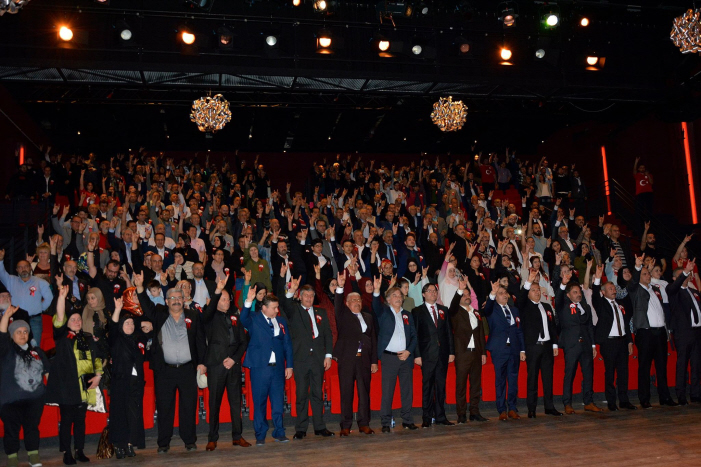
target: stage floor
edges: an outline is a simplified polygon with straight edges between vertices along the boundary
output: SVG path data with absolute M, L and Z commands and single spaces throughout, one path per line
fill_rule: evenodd
M 175 435 L 168 454 L 156 454 L 155 429 L 147 432 L 147 449 L 139 451 L 134 459 L 98 461 L 95 456 L 98 436 L 89 436 L 85 452 L 93 463 L 148 466 L 212 466 L 237 464 L 269 466 L 296 465 L 316 466 L 423 465 L 434 463 L 453 465 L 588 465 L 650 465 L 655 464 L 678 465 L 701 465 L 701 404 L 673 408 L 656 405 L 647 410 L 605 412 L 601 415 L 583 412 L 580 404 L 575 405 L 578 415 L 555 417 L 543 415 L 541 405 L 536 419 L 526 419 L 526 407 L 520 407 L 521 420 L 499 422 L 492 404 L 483 404 L 483 414 L 491 421 L 448 427 L 441 426 L 413 431 L 397 429 L 390 434 L 380 434 L 379 414 L 374 413 L 371 427 L 377 431 L 374 436 L 360 435 L 355 427 L 349 439 L 314 437 L 311 426 L 304 441 L 291 440 L 294 433 L 293 419 L 286 415 L 285 422 L 290 443 L 276 443 L 269 435 L 265 446 L 244 448 L 230 446 L 230 424 L 222 424 L 218 450 L 206 453 L 206 424 L 198 426 L 198 452 L 186 453 L 181 440 Z M 62 465 L 62 458 L 53 439 L 42 440 L 41 456 L 45 466 Z M 256 442 L 249 423 L 245 423 L 243 436 L 250 442 Z M 338 418 L 331 416 L 327 428 L 338 432 Z M 25 464 L 26 452 L 20 451 L 20 460 Z M 455 412 L 449 414 L 449 420 L 456 421 Z M 415 411 L 415 420 L 420 423 L 420 415 Z M 395 409 L 395 419 L 400 419 Z

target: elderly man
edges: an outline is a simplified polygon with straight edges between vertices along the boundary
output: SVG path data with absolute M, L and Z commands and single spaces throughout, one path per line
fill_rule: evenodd
M 335 435 L 326 428 L 323 416 L 323 388 L 324 372 L 330 369 L 333 349 L 331 325 L 326 312 L 323 308 L 313 306 L 315 295 L 314 287 L 307 285 L 298 288 L 301 278 L 292 279 L 289 290 L 284 290 L 286 268 L 283 264 L 280 274 L 281 279 L 278 283 L 278 296 L 282 297 L 280 313 L 289 321 L 293 348 L 297 394 L 297 416 L 294 439 L 304 439 L 309 424 L 308 407 L 311 398 L 314 434 L 326 437 Z M 300 292 L 298 302 L 291 300 L 299 288 Z
M 156 404 L 158 415 L 158 453 L 168 453 L 173 430 L 176 389 L 179 397 L 179 434 L 185 445 L 187 451 L 197 450 L 196 441 L 197 393 L 196 374 L 206 373 L 205 359 L 206 347 L 205 334 L 199 313 L 185 309 L 182 291 L 174 288 L 169 290 L 166 297 L 166 305 L 153 305 L 145 290 L 143 273 L 134 274 L 134 283 L 145 318 L 152 323 L 154 335 L 158 339 L 153 339 L 151 351 L 151 367 L 154 371 Z
M 30 263 L 24 260 L 18 262 L 16 268 L 17 276 L 11 275 L 6 271 L 4 261 L 5 253 L 5 249 L 0 249 L 0 281 L 10 293 L 14 300 L 15 305 L 27 311 L 29 315 L 29 323 L 33 337 L 32 345 L 36 346 L 40 346 L 42 334 L 42 312 L 48 309 L 51 304 L 53 299 L 53 295 L 48 282 L 35 276 L 33 276 Z
M 382 352 L 381 360 L 382 364 L 382 394 L 381 413 L 382 433 L 389 433 L 392 416 L 392 403 L 396 384 L 399 379 L 401 395 L 401 409 L 402 425 L 404 429 L 414 430 L 418 428 L 413 421 L 411 413 L 413 394 L 413 369 L 414 361 L 413 357 L 417 344 L 416 330 L 413 317 L 409 311 L 403 310 L 402 305 L 404 298 L 400 288 L 390 287 L 385 293 L 386 305 L 382 304 L 380 300 L 380 292 L 382 284 L 382 277 L 374 278 L 373 310 L 377 317 L 379 325 L 378 342 L 377 346 L 378 352 Z

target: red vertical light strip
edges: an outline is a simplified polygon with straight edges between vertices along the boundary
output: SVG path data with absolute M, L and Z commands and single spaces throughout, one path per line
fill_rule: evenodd
M 612 214 L 611 206 L 610 193 L 610 188 L 608 174 L 607 160 L 605 146 L 602 145 L 601 148 L 602 159 L 603 167 L 605 190 L 608 211 L 608 215 Z
M 25 150 L 23 145 L 20 145 L 19 154 L 19 164 L 20 166 L 24 164 L 25 156 Z
M 692 171 L 690 148 L 688 133 L 688 127 L 687 122 L 681 122 L 684 142 L 684 147 L 689 188 L 691 212 L 693 225 L 698 223 L 696 203 L 694 183 Z

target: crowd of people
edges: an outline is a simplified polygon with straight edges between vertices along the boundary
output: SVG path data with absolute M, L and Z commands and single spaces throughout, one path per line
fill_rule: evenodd
M 218 166 L 208 160 L 177 160 L 141 151 L 104 160 L 46 153 L 38 169 L 24 164 L 9 185 L 9 197 L 41 200 L 50 206 L 50 220 L 39 223 L 36 251 L 16 264 L 16 275 L 8 272 L 0 249 L 0 312 L 0 415 L 5 427 L 4 445 L 9 465 L 18 465 L 19 433 L 23 427 L 30 464 L 39 465 L 39 422 L 45 402 L 60 408 L 60 447 L 66 465 L 89 461 L 84 452 L 86 410 L 99 406 L 105 390 L 109 394 L 110 436 L 118 460 L 146 447 L 142 414 L 145 361 L 154 373 L 159 453 L 168 453 L 173 433 L 177 391 L 180 437 L 188 451 L 195 450 L 198 385 L 208 387 L 210 423 L 206 451 L 217 449 L 220 409 L 225 388 L 231 412 L 233 446 L 251 447 L 242 435 L 241 409 L 242 367 L 249 368 L 253 403 L 255 445 L 265 445 L 269 428 L 266 411 L 270 402 L 274 442 L 288 442 L 283 422 L 285 379 L 296 378 L 296 416 L 294 439 L 304 440 L 311 420 L 315 436 L 336 436 L 324 423 L 323 374 L 337 364 L 341 403 L 340 438 L 351 435 L 356 388 L 358 432 L 371 436 L 370 376 L 382 369 L 381 432 L 394 430 L 392 403 L 396 382 L 400 381 L 402 429 L 418 430 L 411 413 L 414 365 L 422 370 L 422 427 L 487 421 L 480 411 L 482 369 L 489 351 L 495 374 L 496 407 L 499 420 L 520 419 L 517 402 L 520 361 L 527 362 L 527 417 L 535 417 L 541 378 L 545 414 L 562 416 L 553 403 L 553 358 L 564 352 L 563 411 L 574 415 L 572 389 L 578 367 L 582 375 L 582 395 L 585 411 L 603 412 L 593 401 L 593 361 L 599 351 L 604 360 L 606 400 L 610 411 L 636 408 L 628 398 L 628 363 L 635 344 L 638 352 L 638 392 L 641 408 L 651 408 L 650 371 L 666 376 L 667 342 L 672 337 L 677 354 L 675 402 L 664 378 L 656 379 L 660 405 L 701 403 L 701 305 L 698 270 L 684 240 L 672 259 L 659 252 L 647 222 L 640 251 L 633 252 L 620 227 L 587 210 L 586 184 L 575 168 L 523 161 L 514 154 L 479 156 L 468 163 L 421 160 L 399 167 L 346 157 L 313 164 L 305 190 L 274 189 L 263 165 L 237 159 Z M 453 361 L 456 374 L 457 421 L 448 420 L 445 409 L 447 373 Z M 652 178 L 636 158 L 634 169 L 646 208 L 650 210 Z M 42 333 L 52 332 L 56 349 L 41 349 Z M 42 329 L 42 314 L 52 315 L 52 330 Z

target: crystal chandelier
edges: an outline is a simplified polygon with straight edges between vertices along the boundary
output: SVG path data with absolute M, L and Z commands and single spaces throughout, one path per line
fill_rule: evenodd
M 16 14 L 21 8 L 27 4 L 31 0 L 0 0 L 0 17 L 6 13 L 12 14 Z
M 434 124 L 438 126 L 440 130 L 445 132 L 456 131 L 462 128 L 466 120 L 467 112 L 467 106 L 461 101 L 457 101 L 453 102 L 451 95 L 447 98 L 441 97 L 438 102 L 434 103 L 431 118 Z
M 701 51 L 701 9 L 692 10 L 690 8 L 685 14 L 674 19 L 673 26 L 670 37 L 674 44 L 679 48 L 682 53 L 695 53 Z
M 222 129 L 226 123 L 231 122 L 231 113 L 228 102 L 220 93 L 213 97 L 209 96 L 201 98 L 193 102 L 191 116 L 190 114 L 191 121 L 197 124 L 199 130 L 203 132 L 209 132 L 214 133 Z

